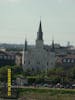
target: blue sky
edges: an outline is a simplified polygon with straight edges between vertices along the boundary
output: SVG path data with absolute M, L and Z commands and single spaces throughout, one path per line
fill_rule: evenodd
M 63 44 L 61 45 L 66 45 L 69 40 L 71 43 L 71 44 L 75 45 L 75 0 L 0 0 L 0 43 L 24 43 L 25 36 L 30 44 L 35 44 L 35 42 L 37 34 L 40 18 L 41 17 L 43 32 L 44 36 L 44 40 L 45 44 L 51 44 L 52 36 L 54 36 L 55 42 L 58 43 Z

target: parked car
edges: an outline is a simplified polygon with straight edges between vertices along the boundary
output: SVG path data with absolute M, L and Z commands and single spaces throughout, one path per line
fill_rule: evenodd
M 72 84 L 72 89 L 75 89 L 75 84 Z
M 46 84 L 43 84 L 43 87 L 48 87 L 50 85 Z
M 62 88 L 63 86 L 59 83 L 58 82 L 55 86 L 55 88 Z

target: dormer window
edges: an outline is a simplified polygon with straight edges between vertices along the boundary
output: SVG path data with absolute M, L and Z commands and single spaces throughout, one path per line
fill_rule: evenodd
M 69 64 L 70 60 L 69 58 L 67 62 L 68 62 Z
M 66 59 L 64 59 L 63 61 L 65 64 L 66 60 Z
M 74 59 L 73 60 L 72 58 L 71 63 L 74 63 Z

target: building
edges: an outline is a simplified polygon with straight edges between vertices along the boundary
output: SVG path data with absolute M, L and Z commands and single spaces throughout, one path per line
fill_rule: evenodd
M 15 55 L 10 54 L 5 51 L 0 51 L 0 66 L 4 66 L 8 65 L 12 66 L 15 65 Z
M 75 66 L 75 55 L 73 54 L 68 54 L 64 56 L 63 55 L 58 57 L 56 57 L 56 62 L 57 66 L 60 66 L 61 68 L 61 66 L 65 68 L 68 68 L 66 67 L 70 68 Z
M 22 76 L 20 76 L 16 78 L 16 84 L 19 86 L 23 86 L 28 84 L 28 79 L 27 79 Z
M 15 62 L 17 66 L 21 66 L 22 64 L 22 54 L 19 52 L 15 54 L 15 59 L 16 61 Z
M 50 50 L 50 46 L 48 46 L 44 45 L 43 35 L 41 21 L 40 22 L 39 28 L 37 34 L 36 44 L 33 48 L 29 48 L 27 42 L 27 40 L 25 40 L 25 47 L 23 51 L 23 55 L 22 60 L 23 69 L 25 72 L 25 70 L 30 68 L 31 69 L 37 70 L 38 69 L 42 70 L 46 70 L 50 68 L 53 68 L 55 65 L 55 58 L 54 45 L 54 41 L 52 41 L 52 47 Z
M 67 56 L 62 58 L 62 65 L 66 67 L 74 67 L 75 65 L 75 55 L 71 54 L 67 55 Z

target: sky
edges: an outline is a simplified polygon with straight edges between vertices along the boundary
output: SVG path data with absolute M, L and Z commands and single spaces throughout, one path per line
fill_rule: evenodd
M 68 40 L 73 45 L 75 45 L 75 0 L 0 0 L 0 43 L 15 43 L 19 44 L 21 43 L 23 44 L 25 40 L 25 38 L 27 38 L 28 44 L 35 44 L 36 36 L 37 38 L 37 33 L 39 25 L 40 20 L 41 18 L 43 34 L 44 43 L 50 45 L 52 40 L 52 37 L 54 37 L 54 39 L 55 43 L 59 43 L 63 45 L 67 45 Z

